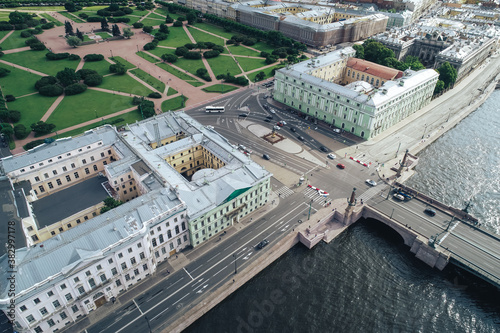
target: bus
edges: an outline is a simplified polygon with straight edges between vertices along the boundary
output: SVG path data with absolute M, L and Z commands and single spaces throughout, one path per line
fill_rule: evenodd
M 218 113 L 224 113 L 225 111 L 225 107 L 223 106 L 207 106 L 206 108 L 206 112 L 209 113 L 213 113 L 211 112 Z

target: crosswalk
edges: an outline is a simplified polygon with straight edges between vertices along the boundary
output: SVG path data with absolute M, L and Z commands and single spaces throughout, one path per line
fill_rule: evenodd
M 285 198 L 295 193 L 295 192 L 286 186 L 284 186 L 273 192 L 281 198 Z
M 324 196 L 319 194 L 318 191 L 313 189 L 309 187 L 306 187 L 302 192 L 305 196 L 309 197 L 314 203 L 318 203 L 323 204 L 327 203 L 331 201 L 331 198 L 328 196 Z
M 377 186 L 369 188 L 369 189 L 361 194 L 362 195 L 357 196 L 357 199 L 360 200 L 367 201 L 382 191 L 384 191 L 387 187 L 387 185 L 383 184 Z

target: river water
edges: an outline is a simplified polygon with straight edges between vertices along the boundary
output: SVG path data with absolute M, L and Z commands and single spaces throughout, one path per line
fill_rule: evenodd
M 186 332 L 400 332 L 500 332 L 500 291 L 461 270 L 450 265 L 442 272 L 428 267 L 413 256 L 396 233 L 383 225 L 360 221 L 330 244 L 320 243 L 312 251 L 298 245 L 192 325 Z M 445 203 L 463 208 L 469 200 L 472 204 L 469 211 L 480 219 L 483 227 L 500 234 L 500 119 L 499 115 L 500 91 L 495 91 L 481 107 L 421 153 L 416 175 L 407 184 Z

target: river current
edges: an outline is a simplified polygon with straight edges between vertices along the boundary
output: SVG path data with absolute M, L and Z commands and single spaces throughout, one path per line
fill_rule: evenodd
M 189 327 L 185 332 L 402 332 L 500 332 L 500 291 L 462 270 L 449 265 L 442 272 L 432 269 L 414 257 L 396 234 L 386 226 L 360 221 L 330 244 L 320 243 L 312 251 L 298 245 Z M 483 227 L 500 234 L 500 113 L 500 91 L 495 91 L 483 105 L 421 153 L 416 174 L 406 184 L 447 204 L 462 208 L 470 201 L 469 212 L 480 219 Z

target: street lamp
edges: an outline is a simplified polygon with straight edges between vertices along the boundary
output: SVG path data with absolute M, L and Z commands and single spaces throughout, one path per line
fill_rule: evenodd
M 310 205 L 308 215 L 308 221 L 310 218 L 311 210 L 313 201 L 312 199 L 310 202 Z
M 425 124 L 424 127 L 424 131 L 422 137 L 423 140 L 424 138 L 427 126 L 427 124 Z
M 234 254 L 233 255 L 235 267 L 235 271 L 234 273 L 236 276 L 237 272 L 237 257 L 236 253 Z

